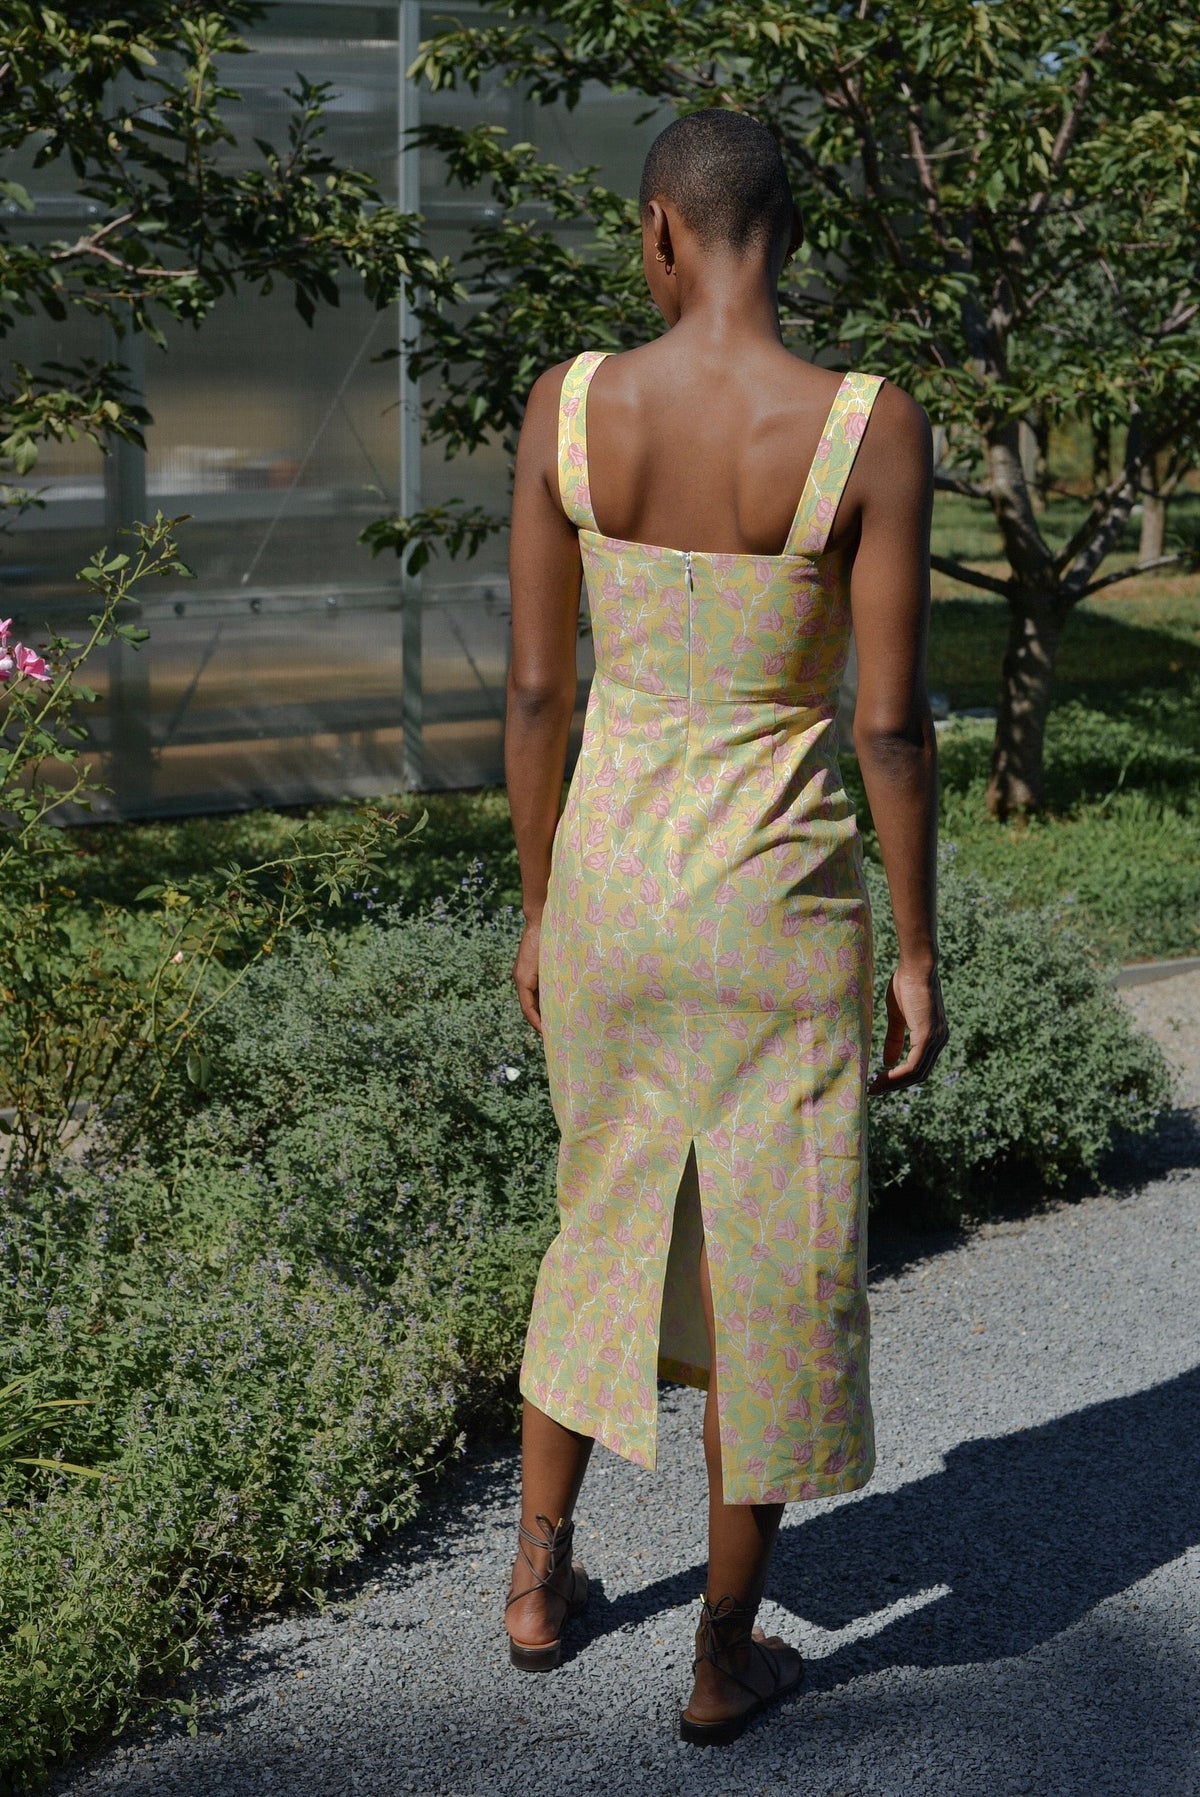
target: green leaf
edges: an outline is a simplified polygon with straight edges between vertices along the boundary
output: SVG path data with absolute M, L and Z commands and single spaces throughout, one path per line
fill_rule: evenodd
M 33 212 L 34 204 L 27 190 L 19 183 L 10 179 L 0 179 L 0 195 L 3 195 L 25 212 Z
M 93 1479 L 103 1479 L 116 1477 L 100 1470 L 65 1461 L 33 1456 L 15 1456 L 14 1463 L 42 1468 L 58 1472 L 65 1472 Z

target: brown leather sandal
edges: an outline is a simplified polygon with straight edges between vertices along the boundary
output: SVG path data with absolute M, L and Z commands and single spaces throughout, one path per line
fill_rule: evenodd
M 534 1581 L 520 1591 L 511 1593 L 506 1604 L 506 1611 L 513 1603 L 539 1589 L 544 1589 L 566 1606 L 563 1622 L 582 1613 L 588 1600 L 588 1580 L 584 1568 L 569 1561 L 574 1523 L 561 1521 L 553 1527 L 548 1518 L 540 1514 L 534 1519 L 546 1530 L 544 1539 L 518 1525 L 518 1550 Z M 562 1660 L 561 1625 L 559 1633 L 550 1643 L 527 1644 L 510 1637 L 510 1661 L 521 1670 L 540 1672 L 556 1668 Z M 549 1571 L 544 1575 L 538 1573 L 525 1549 L 526 1540 L 550 1554 Z M 571 1563 L 571 1582 L 569 1595 L 551 1587 L 551 1580 L 565 1563 Z
M 795 1693 L 803 1681 L 805 1668 L 801 1658 L 795 1678 L 784 1681 L 777 1653 L 767 1642 L 752 1635 L 754 1614 L 727 1596 L 714 1605 L 704 1598 L 697 1636 L 698 1655 L 693 1664 L 693 1673 L 706 1661 L 756 1700 L 734 1716 L 711 1722 L 693 1721 L 684 1710 L 679 1719 L 680 1740 L 695 1745 L 723 1746 L 737 1740 L 751 1720 L 769 1706 Z M 748 1644 L 771 1671 L 772 1687 L 763 1693 L 732 1670 L 727 1662 L 731 1648 L 742 1643 Z

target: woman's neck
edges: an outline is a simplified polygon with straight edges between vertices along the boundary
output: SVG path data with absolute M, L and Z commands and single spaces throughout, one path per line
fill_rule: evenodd
M 704 255 L 689 268 L 676 267 L 681 315 L 673 329 L 696 342 L 724 348 L 753 339 L 782 343 L 775 278 L 759 258 Z

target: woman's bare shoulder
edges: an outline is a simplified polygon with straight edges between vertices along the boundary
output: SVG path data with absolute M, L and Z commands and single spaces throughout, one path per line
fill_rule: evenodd
M 526 414 L 557 407 L 561 397 L 564 380 L 578 358 L 570 357 L 546 369 L 538 376 L 530 390 L 526 404 Z
M 904 390 L 886 379 L 878 392 L 847 489 L 850 509 L 859 508 L 864 519 L 868 512 L 891 529 L 899 518 L 922 515 L 931 500 L 933 480 L 933 440 L 929 419 L 923 407 Z
M 876 397 L 871 414 L 871 429 L 867 438 L 873 435 L 877 444 L 882 438 L 895 450 L 906 449 L 923 452 L 931 440 L 931 427 L 925 409 L 906 391 L 885 378 Z

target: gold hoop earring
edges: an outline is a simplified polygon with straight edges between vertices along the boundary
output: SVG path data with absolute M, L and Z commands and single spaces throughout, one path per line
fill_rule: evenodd
M 658 246 L 655 253 L 656 262 L 665 263 L 667 259 L 665 250 Z

